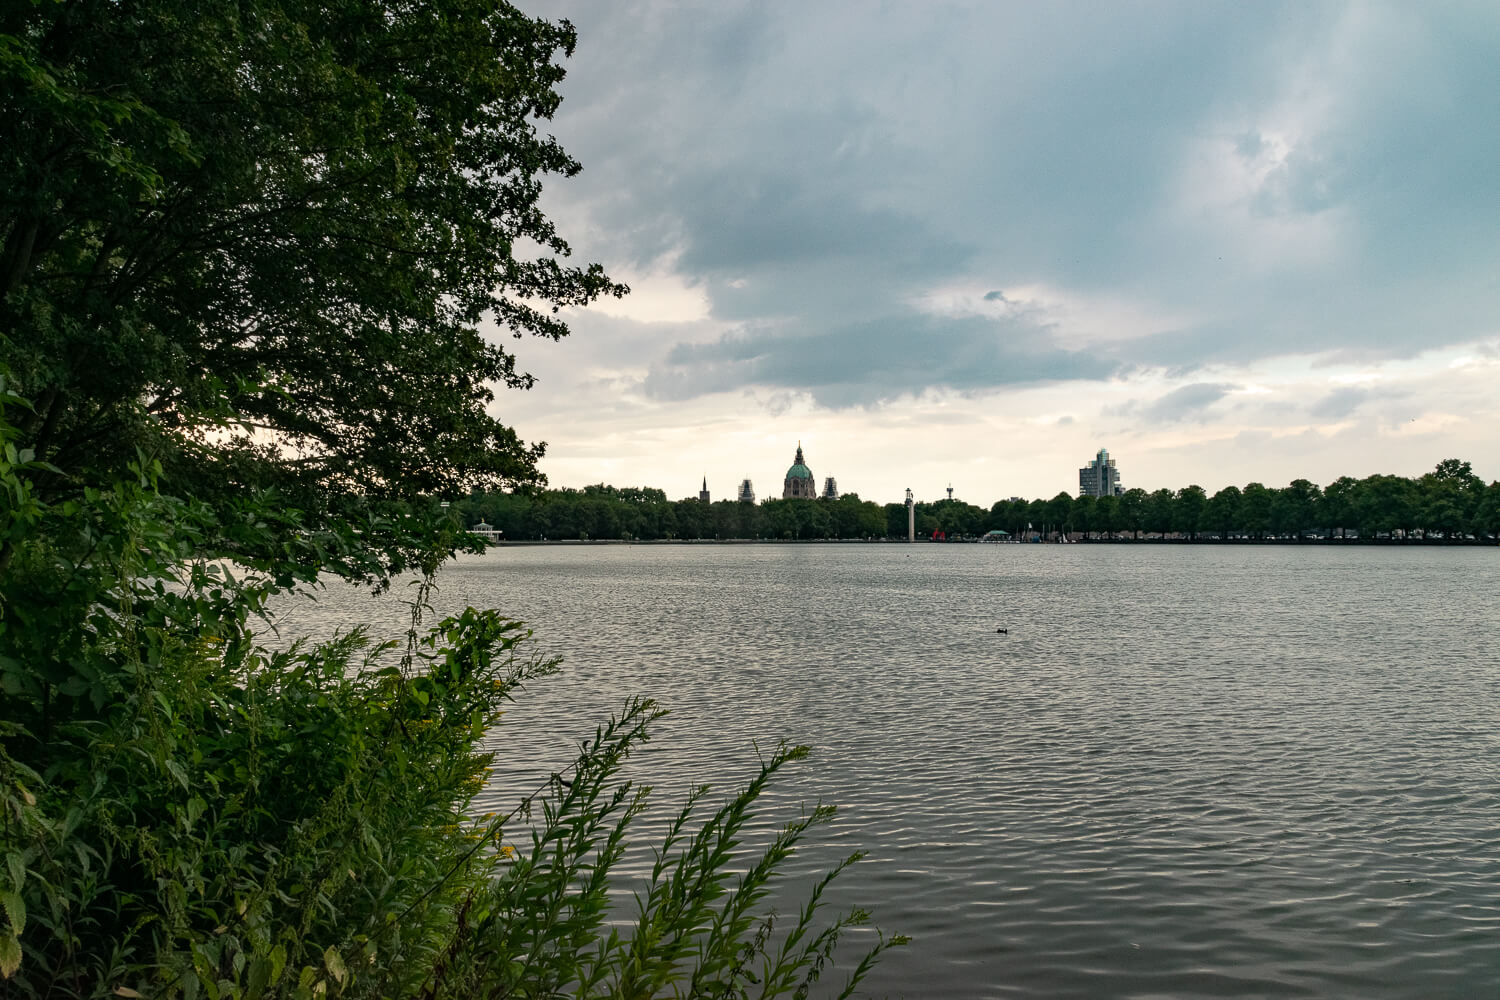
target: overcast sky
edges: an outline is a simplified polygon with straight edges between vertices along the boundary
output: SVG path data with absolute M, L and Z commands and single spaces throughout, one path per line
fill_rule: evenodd
M 528 439 L 548 441 L 544 470 L 554 485 L 651 485 L 676 498 L 694 494 L 705 474 L 716 500 L 749 476 L 759 496 L 777 495 L 799 439 L 814 474 L 877 502 L 954 493 L 975 503 L 1077 491 L 1077 468 L 1103 446 L 1118 460 L 1124 487 L 1206 487 L 1427 471 L 1443 457 L 1467 458 L 1487 481 L 1500 470 L 1500 4 L 1134 3 L 530 2 L 528 11 L 574 22 L 580 38 L 551 130 L 585 166 L 578 178 L 550 182 L 544 202 L 581 260 L 600 260 L 634 294 L 568 316 L 574 333 L 562 343 L 508 341 L 540 381 L 532 392 L 503 394 L 496 411 Z

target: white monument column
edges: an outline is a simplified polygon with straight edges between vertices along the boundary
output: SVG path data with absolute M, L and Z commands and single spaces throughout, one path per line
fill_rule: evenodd
M 905 495 L 905 503 L 908 515 L 908 542 L 914 542 L 914 498 L 911 490 L 908 488 Z

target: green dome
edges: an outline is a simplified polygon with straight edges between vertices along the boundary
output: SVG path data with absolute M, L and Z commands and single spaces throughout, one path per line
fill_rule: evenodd
M 800 463 L 791 466 L 788 470 L 785 477 L 787 479 L 804 479 L 811 480 L 813 477 L 809 468 Z

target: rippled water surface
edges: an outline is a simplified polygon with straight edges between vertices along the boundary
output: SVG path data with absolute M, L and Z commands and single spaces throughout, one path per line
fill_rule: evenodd
M 846 874 L 835 904 L 869 903 L 881 927 L 914 936 L 866 981 L 872 992 L 911 997 L 1114 997 L 1237 996 L 1463 997 L 1500 995 L 1500 721 L 1497 704 L 1500 550 L 1410 548 L 898 545 L 509 546 L 458 561 L 442 573 L 438 610 L 490 605 L 531 623 L 544 647 L 565 657 L 563 673 L 536 683 L 493 737 L 502 762 L 491 797 L 507 809 L 531 781 L 572 759 L 572 745 L 632 694 L 650 694 L 674 711 L 630 769 L 666 811 L 695 782 L 730 789 L 755 770 L 754 746 L 788 738 L 817 748 L 776 790 L 772 811 L 819 799 L 839 804 L 840 815 L 797 860 L 805 870 L 862 847 L 870 857 Z M 284 633 L 318 633 L 359 622 L 399 631 L 403 608 L 342 586 L 285 612 Z

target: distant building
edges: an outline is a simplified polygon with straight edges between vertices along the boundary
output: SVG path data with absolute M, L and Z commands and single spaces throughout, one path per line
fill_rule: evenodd
M 710 494 L 706 482 L 706 476 L 703 480 L 703 484 L 699 494 L 699 501 L 706 504 L 710 502 Z
M 739 488 L 737 498 L 739 502 L 754 504 L 756 499 L 751 479 L 747 478 L 742 480 Z
M 839 496 L 835 477 L 825 477 L 821 498 L 828 500 L 837 500 Z
M 1117 496 L 1123 493 L 1115 460 L 1110 458 L 1106 449 L 1101 448 L 1094 459 L 1086 466 L 1079 470 L 1079 495 L 1096 497 Z
M 802 498 L 813 499 L 817 497 L 816 481 L 810 469 L 805 463 L 802 448 L 799 441 L 793 465 L 788 469 L 784 481 L 783 499 L 792 498 Z

